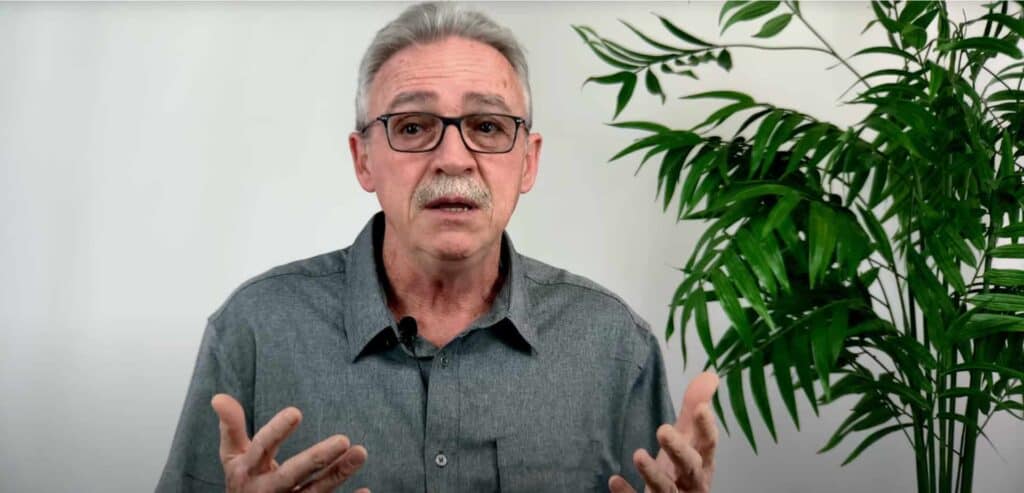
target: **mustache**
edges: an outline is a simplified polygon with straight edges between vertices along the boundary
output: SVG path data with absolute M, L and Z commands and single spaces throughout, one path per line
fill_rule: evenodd
M 444 174 L 440 174 L 434 179 L 417 188 L 414 193 L 413 200 L 417 208 L 423 208 L 430 202 L 442 197 L 454 195 L 464 197 L 473 201 L 479 208 L 484 209 L 491 208 L 491 195 L 488 189 L 482 184 L 471 178 L 459 177 Z

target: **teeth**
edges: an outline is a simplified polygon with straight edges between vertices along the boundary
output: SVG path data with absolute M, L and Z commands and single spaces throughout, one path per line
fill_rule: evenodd
M 440 209 L 451 212 L 455 212 L 468 211 L 470 207 L 462 206 L 444 206 Z

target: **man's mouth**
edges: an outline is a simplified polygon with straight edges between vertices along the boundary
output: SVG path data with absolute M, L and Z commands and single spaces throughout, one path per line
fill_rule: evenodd
M 443 211 L 448 212 L 467 212 L 478 208 L 477 204 L 468 198 L 451 196 L 453 197 L 444 197 L 436 199 L 428 203 L 425 207 L 426 209 Z

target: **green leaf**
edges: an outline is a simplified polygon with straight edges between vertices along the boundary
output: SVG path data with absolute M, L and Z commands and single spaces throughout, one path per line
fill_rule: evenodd
M 789 161 L 784 175 L 787 175 L 796 170 L 807 152 L 812 149 L 831 127 L 831 125 L 824 123 L 818 123 L 809 129 L 791 149 L 790 161 Z
M 720 25 L 724 18 L 726 13 L 731 10 L 737 7 L 740 7 L 749 3 L 751 3 L 747 0 L 727 0 L 723 5 L 720 11 L 720 13 L 718 21 Z
M 649 69 L 646 71 L 645 82 L 645 86 L 649 93 L 656 96 L 660 96 L 663 105 L 665 103 L 666 97 L 662 89 L 659 81 L 653 70 Z
M 812 359 L 809 340 L 805 333 L 798 333 L 793 339 L 791 348 L 793 349 L 792 353 L 794 364 L 796 370 L 800 385 L 803 390 L 808 401 L 811 405 L 815 415 L 818 415 L 818 405 L 813 384 L 814 378 L 812 371 Z
M 1000 293 L 990 293 L 986 294 L 977 294 L 967 300 L 971 303 L 981 308 L 996 311 L 1006 311 L 1013 312 L 1024 311 L 1024 296 L 1020 295 Z
M 754 278 L 743 262 L 735 253 L 732 249 L 727 249 L 723 254 L 724 264 L 735 286 L 755 311 L 770 327 L 774 328 L 774 323 L 769 314 L 758 285 Z
M 980 20 L 990 20 L 999 23 L 1006 27 L 1018 36 L 1024 38 L 1024 22 L 1020 19 L 1004 14 L 996 13 L 990 13 L 980 18 Z
M 681 130 L 674 130 L 669 132 L 656 134 L 639 139 L 622 150 L 612 157 L 608 162 L 612 162 L 632 153 L 645 148 L 660 145 L 667 147 L 683 147 L 696 145 L 702 140 L 700 136 L 692 132 Z
M 619 19 L 619 21 L 645 42 L 654 47 L 666 51 L 671 52 L 684 51 L 679 48 L 659 42 L 648 36 L 624 20 Z
M 862 220 L 867 227 L 868 232 L 874 241 L 876 247 L 886 261 L 891 265 L 895 265 L 894 257 L 892 248 L 889 242 L 888 236 L 881 224 L 872 212 L 858 206 L 858 210 Z
M 942 52 L 972 50 L 978 50 L 991 51 L 1004 54 L 1015 59 L 1020 59 L 1022 56 L 1021 50 L 1013 44 L 1002 40 L 985 37 L 974 37 L 959 40 L 952 42 L 942 43 L 938 45 L 938 50 Z
M 951 336 L 955 342 L 961 342 L 972 339 L 988 336 L 994 334 L 1017 332 L 1024 332 L 1024 318 L 1015 316 L 985 313 L 973 313 L 961 329 L 955 331 Z
M 769 143 L 770 136 L 785 114 L 784 110 L 774 110 L 762 121 L 754 138 L 754 144 L 751 151 L 750 166 L 748 174 L 748 178 L 753 177 L 760 165 L 760 162 L 765 150 Z
M 1024 270 L 1010 269 L 990 269 L 984 273 L 984 279 L 987 281 L 997 285 L 1008 287 L 1015 287 L 1024 286 Z
M 682 217 L 685 212 L 689 211 L 690 206 L 695 203 L 694 195 L 699 180 L 704 174 L 713 161 L 719 153 L 718 151 L 709 151 L 691 161 L 688 173 L 684 181 L 683 187 L 680 196 L 680 209 L 677 217 Z
M 692 293 L 688 301 L 692 304 L 693 308 L 695 324 L 699 339 L 707 354 L 710 362 L 717 369 L 718 367 L 717 356 L 711 334 L 706 303 L 706 298 L 703 290 L 698 286 Z
M 763 177 L 768 171 L 774 163 L 776 154 L 780 146 L 792 136 L 798 124 L 802 122 L 804 118 L 801 114 L 791 113 L 785 117 L 780 125 L 775 130 L 772 134 L 767 146 L 762 150 L 763 154 L 758 158 L 756 162 L 752 160 L 752 168 L 755 166 L 760 170 L 759 177 Z
M 718 196 L 709 207 L 723 207 L 733 203 L 755 198 L 774 195 L 786 195 L 800 192 L 789 186 L 773 182 L 745 182 L 748 183 L 729 188 L 728 191 Z
M 639 68 L 643 65 L 631 60 L 627 60 L 620 57 L 617 58 L 611 55 L 600 43 L 588 40 L 586 43 L 593 53 L 604 62 L 616 68 L 623 69 L 629 71 Z
M 970 363 L 957 365 L 945 371 L 941 372 L 942 375 L 966 371 L 980 371 L 988 373 L 995 373 L 1003 376 L 1007 378 L 1015 378 L 1020 380 L 1024 380 L 1024 371 L 1019 370 L 991 363 Z
M 708 91 L 680 97 L 680 99 L 725 99 L 749 103 L 752 105 L 755 104 L 755 100 L 749 95 L 735 91 Z
M 713 129 L 722 123 L 734 114 L 741 111 L 759 106 L 757 104 L 745 102 L 737 102 L 725 106 L 710 115 L 701 123 L 692 128 L 695 130 L 700 129 L 708 125 L 713 125 L 708 130 Z
M 716 269 L 710 273 L 712 283 L 718 296 L 720 304 L 728 317 L 736 329 L 741 339 L 748 349 L 753 349 L 753 338 L 748 319 L 739 302 L 738 297 L 730 281 L 721 270 Z
M 1013 238 L 1020 237 L 1024 236 L 1024 223 L 1017 223 L 1007 226 L 1005 226 L 999 230 L 998 236 L 1006 238 Z
M 1012 244 L 1008 245 L 1003 245 L 995 247 L 990 251 L 990 255 L 995 258 L 1021 259 L 1024 258 L 1024 245 L 1018 244 Z
M 699 46 L 710 47 L 715 46 L 682 30 L 666 18 L 659 15 L 655 14 L 660 20 L 663 26 L 673 35 L 682 40 Z
M 712 399 L 712 404 L 718 419 L 726 433 L 730 433 L 727 420 L 725 418 L 724 410 L 723 410 L 720 397 L 721 392 L 714 392 Z
M 863 49 L 850 56 L 852 58 L 869 54 L 882 54 L 898 56 L 910 62 L 917 63 L 917 59 L 907 51 L 889 46 L 877 46 Z
M 743 392 L 742 375 L 742 368 L 738 367 L 728 373 L 726 377 L 729 396 L 735 418 L 756 455 L 757 448 L 748 414 Z
M 780 395 L 795 426 L 799 430 L 800 426 L 799 415 L 796 404 L 794 387 L 790 368 L 792 367 L 787 341 L 780 337 L 774 341 L 771 349 L 772 361 L 775 376 Z
M 734 236 L 734 244 L 738 249 L 740 254 L 746 261 L 758 279 L 760 283 L 770 295 L 774 296 L 777 290 L 775 279 L 767 258 L 764 254 L 762 248 L 746 228 L 742 228 L 737 230 Z
M 855 425 L 864 421 L 872 411 L 883 405 L 875 393 L 865 392 L 864 386 L 859 384 L 863 379 L 857 375 L 848 375 L 837 383 L 836 388 L 842 390 L 847 389 L 847 394 L 859 393 L 863 395 L 852 409 L 850 414 L 840 424 L 823 447 L 817 453 L 825 453 L 841 443 L 844 438 L 852 432 Z
M 668 127 L 655 122 L 637 121 L 628 121 L 626 122 L 615 122 L 605 124 L 613 127 L 630 129 L 643 130 L 656 133 L 667 133 L 673 131 Z
M 725 70 L 730 71 L 733 65 L 731 56 L 729 51 L 723 48 L 719 53 L 716 59 L 717 64 Z
M 829 344 L 831 353 L 830 357 L 829 368 L 834 367 L 843 348 L 848 327 L 848 306 L 844 304 L 838 304 L 832 311 L 832 317 L 828 332 Z
M 659 170 L 659 190 L 664 182 L 665 189 L 663 195 L 663 210 L 667 210 L 674 196 L 675 189 L 679 181 L 679 177 L 684 164 L 686 155 L 691 151 L 691 147 L 673 148 L 664 154 L 662 165 Z
M 760 235 L 762 238 L 772 233 L 778 226 L 783 221 L 788 218 L 795 207 L 801 202 L 802 198 L 799 193 L 789 193 L 781 196 L 770 212 L 761 230 Z
M 789 13 L 779 15 L 769 20 L 763 25 L 761 29 L 754 37 L 763 38 L 769 38 L 775 36 L 780 32 L 788 25 L 792 18 L 793 14 L 787 14 Z
M 880 439 L 892 433 L 911 426 L 910 422 L 901 424 L 893 425 L 878 430 L 867 436 L 850 454 L 840 466 L 844 466 L 855 460 L 860 454 L 862 452 Z
M 620 88 L 620 90 L 617 96 L 617 101 L 615 113 L 613 119 L 618 117 L 618 116 L 627 105 L 633 94 L 637 80 L 637 75 L 628 71 L 629 76 L 625 77 Z
M 764 372 L 764 365 L 763 352 L 759 350 L 752 353 L 748 376 L 751 390 L 756 405 L 772 437 L 773 441 L 777 443 L 777 438 L 771 408 L 769 402 Z
M 808 232 L 810 249 L 809 254 L 809 281 L 812 288 L 823 279 L 830 265 L 837 238 L 837 232 L 834 228 L 836 221 L 835 215 L 830 207 L 819 202 L 811 202 Z
M 723 33 L 732 25 L 738 22 L 748 21 L 756 19 L 772 12 L 780 5 L 781 1 L 767 1 L 763 0 L 753 2 L 745 5 L 729 18 L 729 20 L 722 26 L 721 33 Z
M 815 368 L 822 385 L 826 399 L 831 400 L 830 394 L 831 354 L 831 347 L 830 342 L 829 329 L 819 317 L 814 317 L 811 322 L 811 334 L 812 350 Z

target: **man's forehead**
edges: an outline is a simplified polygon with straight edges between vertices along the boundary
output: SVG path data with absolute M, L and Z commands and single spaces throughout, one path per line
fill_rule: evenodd
M 440 99 L 440 95 L 437 92 L 428 90 L 416 90 L 412 91 L 404 91 L 397 94 L 390 101 L 387 106 L 386 112 L 391 112 L 402 106 L 411 105 L 436 104 Z M 511 112 L 510 106 L 504 97 L 501 94 L 475 91 L 471 91 L 463 94 L 461 99 L 464 106 L 474 106 L 491 107 L 506 112 Z

